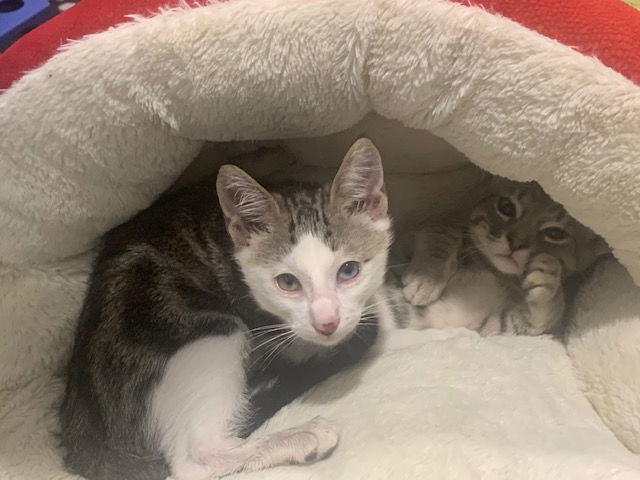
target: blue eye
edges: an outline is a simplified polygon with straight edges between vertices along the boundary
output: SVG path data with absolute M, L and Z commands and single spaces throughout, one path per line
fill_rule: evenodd
M 349 261 L 343 264 L 342 264 L 337 273 L 337 277 L 339 281 L 345 281 L 350 280 L 354 278 L 359 274 L 360 268 L 360 264 L 355 261 Z

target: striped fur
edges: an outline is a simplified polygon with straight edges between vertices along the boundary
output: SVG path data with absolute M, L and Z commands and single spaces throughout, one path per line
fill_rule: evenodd
M 484 334 L 519 334 L 536 335 L 556 330 L 561 324 L 567 301 L 566 287 L 606 249 L 603 240 L 571 217 L 560 204 L 556 203 L 535 183 L 519 183 L 496 177 L 493 181 L 488 193 L 474 208 L 466 225 L 428 225 L 417 233 L 414 253 L 411 262 L 402 279 L 404 296 L 415 308 L 407 325 L 416 328 L 468 327 Z
M 383 281 L 391 236 L 380 156 L 370 140 L 360 139 L 347 154 L 331 187 L 307 184 L 274 186 L 267 190 L 236 166 L 222 166 L 214 183 L 211 179 L 168 195 L 126 223 L 108 233 L 95 264 L 81 316 L 67 376 L 66 394 L 61 409 L 61 440 L 68 469 L 91 480 L 163 480 L 170 474 L 174 480 L 199 480 L 283 464 L 313 462 L 329 454 L 338 442 L 337 428 L 320 417 L 294 428 L 258 439 L 246 437 L 284 405 L 329 376 L 360 359 L 375 340 L 378 329 L 372 302 Z M 300 291 L 282 291 L 276 278 L 284 273 L 299 277 Z M 343 281 L 340 275 L 345 263 L 359 262 L 358 274 Z

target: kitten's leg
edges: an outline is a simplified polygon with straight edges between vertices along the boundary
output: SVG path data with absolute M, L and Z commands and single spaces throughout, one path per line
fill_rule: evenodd
M 260 438 L 246 440 L 231 448 L 215 449 L 198 459 L 199 468 L 188 471 L 177 472 L 172 479 L 177 480 L 206 479 L 223 477 L 234 473 L 256 471 L 282 465 L 301 464 L 311 463 L 327 457 L 335 448 L 338 442 L 339 435 L 334 425 L 321 417 L 317 417 L 305 424 Z
M 522 287 L 527 291 L 526 300 L 530 315 L 527 325 L 528 329 L 525 333 L 531 335 L 541 334 L 555 327 L 561 320 L 564 313 L 565 305 L 564 293 L 562 287 L 562 264 L 554 257 L 547 254 L 541 254 L 534 257 L 528 265 Z
M 326 420 L 317 418 L 301 426 L 260 439 L 243 440 L 234 436 L 235 427 L 241 423 L 246 411 L 244 358 L 245 336 L 239 331 L 228 336 L 216 336 L 203 338 L 183 347 L 169 360 L 163 376 L 151 398 L 151 428 L 169 464 L 173 480 L 205 480 L 245 470 L 257 470 L 283 464 L 312 462 L 327 455 L 335 448 L 338 438 L 336 429 Z
M 460 229 L 454 227 L 441 225 L 429 225 L 416 233 L 415 248 L 410 264 L 402 277 L 403 293 L 406 299 L 414 305 L 420 306 L 427 305 L 437 300 L 441 295 L 449 280 L 457 268 L 457 257 L 462 241 L 462 233 Z
M 486 335 L 496 333 L 506 333 L 530 335 L 539 335 L 549 331 L 561 321 L 564 312 L 565 304 L 562 286 L 562 266 L 556 258 L 547 254 L 539 254 L 532 258 L 527 266 L 523 280 L 522 286 L 526 293 L 524 302 L 500 314 L 497 319 L 492 318 L 481 327 L 480 332 Z
M 214 448 L 227 449 L 238 445 L 240 441 L 233 439 L 233 427 L 242 416 L 247 404 L 245 393 L 245 334 L 238 329 L 233 334 L 207 337 L 195 341 L 181 348 L 169 359 L 163 376 L 151 397 L 150 430 L 169 464 L 172 475 L 178 480 L 203 479 L 209 476 L 207 466 L 201 462 L 201 458 Z

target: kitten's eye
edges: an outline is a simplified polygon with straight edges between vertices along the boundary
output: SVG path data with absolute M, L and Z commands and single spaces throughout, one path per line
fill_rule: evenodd
M 277 285 L 281 290 L 289 292 L 294 292 L 303 289 L 298 279 L 294 275 L 287 273 L 283 273 L 274 278 Z
M 546 239 L 551 241 L 558 242 L 564 240 L 569 236 L 566 231 L 558 227 L 550 227 L 543 229 L 544 236 L 545 234 Z
M 501 197 L 497 199 L 496 208 L 500 214 L 506 217 L 512 218 L 516 216 L 517 210 L 516 212 L 516 207 L 512 200 L 506 197 Z
M 349 261 L 343 264 L 342 264 L 337 273 L 337 278 L 341 281 L 345 281 L 350 280 L 354 278 L 359 274 L 360 266 L 359 262 L 353 261 Z

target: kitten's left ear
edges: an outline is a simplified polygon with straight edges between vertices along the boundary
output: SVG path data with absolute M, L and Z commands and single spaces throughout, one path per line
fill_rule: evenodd
M 384 186 L 384 178 L 381 157 L 379 152 L 371 140 L 367 138 L 359 138 L 351 147 L 347 153 L 331 185 L 330 200 L 331 204 L 340 210 L 349 214 L 355 214 L 362 213 L 367 214 L 374 220 L 382 219 L 387 216 L 388 202 Z

